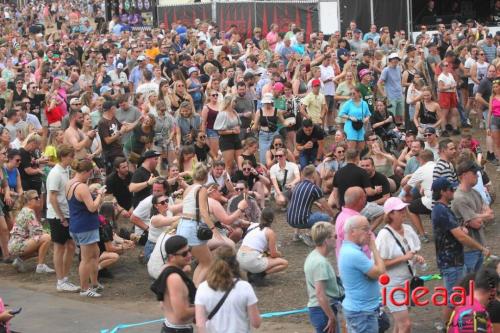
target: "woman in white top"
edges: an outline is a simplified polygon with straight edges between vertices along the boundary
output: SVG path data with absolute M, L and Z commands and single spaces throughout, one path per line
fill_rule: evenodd
M 452 64 L 444 60 L 440 65 L 442 72 L 438 77 L 438 81 L 439 103 L 441 110 L 443 122 L 441 124 L 442 130 L 441 136 L 446 137 L 450 135 L 447 131 L 447 127 L 451 126 L 453 130 L 453 135 L 458 135 L 461 133 L 458 129 L 458 118 L 459 116 L 457 107 L 458 103 L 456 88 L 457 84 L 451 72 L 452 70 Z
M 255 328 L 259 328 L 262 320 L 257 305 L 258 300 L 252 287 L 248 282 L 239 279 L 239 266 L 234 251 L 231 247 L 223 246 L 216 250 L 215 259 L 208 272 L 206 281 L 199 285 L 196 293 L 195 302 L 196 325 L 199 333 L 218 333 L 222 332 L 239 333 L 247 333 L 251 332 L 251 326 Z M 216 313 L 209 319 L 210 314 L 227 292 L 227 297 L 222 304 Z
M 296 184 L 300 181 L 300 173 L 298 165 L 292 162 L 286 160 L 285 149 L 281 148 L 282 149 L 276 149 L 275 155 L 274 155 L 278 162 L 271 167 L 270 172 L 271 183 L 273 187 L 276 204 L 281 207 L 285 207 L 291 195 L 291 191 Z
M 192 247 L 191 252 L 194 257 L 198 260 L 198 265 L 195 270 L 193 276 L 193 282 L 197 285 L 204 281 L 208 270 L 212 261 L 212 256 L 207 244 L 208 239 L 202 239 L 198 238 L 198 227 L 205 225 L 213 232 L 213 238 L 220 240 L 221 236 L 214 224 L 210 216 L 208 209 L 208 198 L 207 189 L 202 185 L 206 183 L 208 176 L 208 170 L 205 165 L 201 163 L 197 163 L 194 167 L 193 176 L 193 184 L 185 190 L 182 205 L 182 217 L 178 225 L 176 234 L 185 237 L 188 241 L 188 245 Z M 199 200 L 196 200 L 197 195 Z M 196 219 L 199 215 L 199 220 Z M 198 206 L 196 203 L 198 201 Z
M 389 295 L 395 287 L 403 287 L 406 280 L 411 281 L 412 275 L 416 275 L 415 264 L 423 264 L 425 259 L 421 256 L 416 254 L 421 248 L 419 237 L 410 225 L 402 223 L 406 219 L 407 209 L 407 204 L 403 202 L 398 197 L 391 197 L 385 202 L 384 207 L 386 227 L 382 228 L 378 234 L 376 240 L 376 245 L 384 262 L 390 280 L 386 287 Z M 394 332 L 401 333 L 409 333 L 411 330 L 411 323 L 408 309 L 406 305 L 399 306 L 392 303 L 388 296 L 387 305 L 394 318 L 394 322 L 396 326 Z M 400 304 L 405 296 L 403 292 L 398 291 L 394 293 L 394 300 Z
M 265 273 L 260 275 L 275 273 L 285 270 L 288 266 L 288 261 L 283 258 L 281 253 L 277 248 L 277 241 L 275 232 L 270 227 L 274 219 L 274 214 L 272 208 L 264 208 L 261 214 L 260 223 L 252 223 L 247 230 L 247 233 L 237 254 L 238 261 L 242 269 L 248 272 L 249 281 L 251 281 L 254 274 Z

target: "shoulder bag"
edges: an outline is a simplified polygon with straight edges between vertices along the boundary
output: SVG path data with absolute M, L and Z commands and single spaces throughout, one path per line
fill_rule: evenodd
M 200 219 L 199 198 L 201 187 L 200 185 L 195 196 L 196 196 L 196 211 L 197 233 L 197 238 L 203 241 L 207 241 L 211 239 L 213 235 L 212 231 L 206 224 L 201 222 Z
M 225 293 L 214 308 L 209 314 L 207 318 L 209 320 L 211 320 L 215 315 L 221 307 L 227 298 L 229 294 L 234 287 L 238 281 L 240 279 L 237 279 L 232 285 Z
M 361 130 L 363 128 L 364 124 L 363 119 L 364 112 L 364 108 L 363 99 L 361 102 L 362 113 L 362 117 L 361 120 L 351 121 L 353 129 L 355 129 L 357 131 Z
M 410 282 L 410 292 L 414 290 L 415 288 L 420 287 L 424 285 L 424 280 L 414 274 L 413 270 L 408 260 L 407 262 L 407 266 L 409 271 L 412 276 L 412 278 Z M 387 227 L 383 228 L 386 229 L 392 236 L 401 250 L 404 256 L 405 254 L 406 256 L 406 250 L 405 252 L 404 248 L 398 239 L 394 234 L 391 229 Z

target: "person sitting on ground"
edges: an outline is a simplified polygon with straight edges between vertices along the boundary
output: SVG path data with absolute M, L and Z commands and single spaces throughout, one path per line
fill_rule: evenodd
M 16 217 L 14 226 L 13 226 L 8 246 L 11 256 L 16 257 L 12 264 L 16 268 L 18 272 L 26 272 L 24 261 L 32 257 L 37 256 L 37 262 L 36 273 L 55 273 L 55 270 L 47 266 L 45 263 L 46 256 L 51 244 L 51 238 L 49 234 L 44 231 L 42 226 L 39 222 L 36 217 L 42 206 L 40 197 L 35 190 L 28 190 L 22 195 L 21 199 L 23 203 L 23 207 Z
M 227 203 L 228 199 L 234 194 L 234 188 L 232 183 L 230 177 L 225 168 L 225 162 L 222 160 L 216 160 L 213 164 L 208 175 L 207 182 L 206 184 L 213 183 L 217 183 L 219 186 L 219 196 L 216 198 L 223 204 Z
M 251 194 L 259 203 L 261 208 L 264 208 L 266 198 L 270 192 L 267 188 L 271 183 L 269 179 L 262 173 L 258 171 L 254 168 L 249 160 L 242 161 L 242 166 L 240 170 L 237 170 L 232 178 L 233 183 L 236 183 L 240 181 L 244 181 L 248 186 L 251 190 Z
M 282 148 L 277 150 L 275 156 L 279 162 L 272 166 L 270 170 L 270 176 L 273 187 L 276 204 L 280 207 L 286 207 L 287 203 L 291 196 L 291 191 L 296 184 L 300 181 L 300 173 L 298 165 L 285 159 L 285 149 Z
M 296 141 L 297 145 L 296 148 L 299 152 L 299 161 L 301 169 L 305 168 L 307 165 L 311 164 L 318 165 L 322 160 L 324 148 L 324 142 L 325 134 L 322 128 L 318 125 L 314 125 L 311 119 L 305 119 L 302 123 L 302 128 L 298 130 L 296 137 Z
M 245 200 L 247 203 L 247 208 L 245 208 L 240 217 L 231 227 L 233 230 L 230 235 L 230 238 L 237 243 L 241 238 L 241 237 L 247 229 L 251 222 L 260 220 L 261 213 L 261 209 L 259 206 L 255 196 L 254 197 L 255 192 L 249 190 L 247 183 L 243 180 L 239 180 L 235 185 L 235 189 L 238 194 L 234 196 L 228 201 L 227 208 L 228 213 L 231 214 L 238 210 L 238 206 L 240 201 Z M 235 237 L 239 235 L 239 230 L 241 230 L 240 238 Z
M 100 221 L 99 230 L 100 240 L 98 244 L 100 252 L 98 267 L 98 278 L 113 278 L 113 274 L 107 269 L 119 260 L 121 254 L 123 254 L 126 250 L 134 248 L 135 245 L 132 241 L 120 239 L 120 241 L 115 241 L 115 235 L 113 231 L 114 207 L 112 202 L 104 202 L 99 210 L 99 223 Z
M 372 231 L 375 230 L 382 221 L 384 212 L 383 205 L 390 196 L 390 186 L 387 177 L 375 170 L 374 162 L 371 157 L 364 157 L 360 162 L 360 167 L 364 169 L 368 174 L 370 178 L 371 186 L 378 193 L 375 195 L 367 196 L 367 201 L 366 205 L 361 212 L 361 215 L 365 216 L 370 222 Z
M 345 143 L 338 143 L 334 148 L 332 153 L 326 154 L 322 162 L 318 165 L 316 169 L 319 174 L 319 178 L 320 186 L 322 190 L 325 194 L 330 193 L 333 189 L 333 179 L 336 172 L 345 165 L 344 156 L 345 151 L 347 146 Z
M 305 233 L 299 233 L 300 229 L 310 229 L 316 223 L 320 221 L 331 222 L 335 214 L 332 208 L 328 204 L 320 188 L 314 182 L 314 178 L 316 174 L 314 165 L 307 165 L 302 172 L 302 180 L 296 184 L 292 192 L 287 212 L 287 222 L 294 230 L 294 234 L 293 238 L 295 241 L 302 240 L 308 246 L 312 247 L 315 245 L 309 235 Z M 311 212 L 312 204 L 317 202 L 321 208 L 321 212 Z
M 252 223 L 248 229 L 241 246 L 237 254 L 237 259 L 242 269 L 246 271 L 249 282 L 258 284 L 262 282 L 262 278 L 267 274 L 276 273 L 285 270 L 288 266 L 288 261 L 282 257 L 281 253 L 277 248 L 277 237 L 271 226 L 274 220 L 274 211 L 270 208 L 264 208 L 261 215 L 259 223 Z
M 284 141 L 285 141 L 281 135 L 275 135 L 272 139 L 271 144 L 268 151 L 265 152 L 266 159 L 265 163 L 268 170 L 269 169 L 274 165 L 279 162 L 277 158 L 276 157 L 277 150 L 282 149 L 284 149 L 286 156 L 287 161 L 295 162 L 295 158 L 293 154 L 290 150 L 285 147 Z

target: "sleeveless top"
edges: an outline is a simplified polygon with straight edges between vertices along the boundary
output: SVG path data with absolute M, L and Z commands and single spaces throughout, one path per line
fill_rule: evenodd
M 247 233 L 242 242 L 242 246 L 245 246 L 253 249 L 261 253 L 267 250 L 268 246 L 268 242 L 265 233 L 267 226 L 261 230 L 258 223 L 252 223 L 247 232 Z
M 203 97 L 201 91 L 193 91 L 195 92 L 190 92 L 190 94 L 192 97 L 194 102 L 201 102 Z M 192 89 L 196 88 L 201 87 L 201 83 L 197 83 L 193 81 L 192 80 L 188 88 L 188 89 Z
M 303 94 L 307 92 L 307 86 L 306 82 L 301 80 L 299 85 L 298 94 Z
M 489 68 L 489 63 L 485 62 L 482 64 L 481 64 L 478 62 L 476 62 L 477 68 L 477 77 L 478 81 L 480 81 L 485 77 L 486 77 L 488 66 Z
M 207 106 L 208 111 L 207 116 L 207 123 L 206 128 L 209 129 L 213 129 L 214 123 L 217 117 L 218 113 L 218 111 L 211 108 L 210 107 L 208 104 Z
M 201 186 L 202 185 L 193 185 L 192 187 L 184 198 L 183 200 L 183 204 L 182 213 L 187 215 L 196 216 L 196 195 L 199 190 L 200 190 Z
M 99 224 L 98 213 L 96 212 L 93 213 L 88 210 L 84 202 L 80 201 L 76 198 L 75 193 L 76 187 L 82 183 L 77 183 L 72 185 L 66 196 L 71 192 L 71 196 L 68 200 L 70 215 L 69 231 L 73 233 L 79 233 L 86 232 L 99 229 Z
M 186 99 L 182 96 L 180 96 L 176 93 L 175 95 L 177 96 L 179 100 L 178 104 L 179 106 L 175 107 L 172 105 L 171 106 L 172 111 L 174 112 L 178 110 L 179 108 L 180 104 L 185 101 L 187 101 L 187 99 Z
M 267 116 L 263 115 L 263 111 L 262 108 L 258 110 L 260 111 L 259 125 L 262 127 L 267 127 L 269 131 L 273 132 L 276 130 L 278 122 L 277 111 L 276 107 L 275 109 L 274 107 L 274 112 L 272 116 Z
M 7 179 L 8 183 L 10 189 L 15 190 L 16 190 L 17 186 L 17 176 L 18 172 L 17 168 L 13 168 L 12 170 L 8 170 L 7 167 L 4 167 L 4 170 L 7 175 Z
M 492 102 L 492 115 L 496 117 L 500 117 L 500 99 L 494 98 L 493 97 L 491 104 Z
M 423 102 L 420 103 L 420 104 L 422 108 L 420 111 L 419 115 L 420 123 L 423 124 L 427 124 L 431 125 L 436 123 L 438 121 L 436 112 L 431 112 L 425 107 L 425 103 Z
M 252 166 L 252 167 L 256 168 L 257 167 L 257 163 L 256 156 L 254 155 L 249 155 L 241 154 L 242 158 L 243 156 L 244 161 L 249 160 Z

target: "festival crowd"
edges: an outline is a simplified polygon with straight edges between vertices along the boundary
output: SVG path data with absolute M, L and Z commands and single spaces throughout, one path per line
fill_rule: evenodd
M 274 224 L 278 214 L 285 217 L 290 240 L 312 247 L 303 267 L 307 289 L 309 319 L 316 332 L 382 332 L 389 329 L 389 312 L 394 332 L 411 332 L 413 324 L 402 288 L 409 281 L 412 289 L 423 286 L 428 263 L 436 263 L 449 297 L 455 286 L 475 284 L 468 292 L 474 301 L 455 307 L 448 301 L 438 330 L 450 332 L 492 332 L 500 327 L 500 261 L 487 248 L 497 236 L 487 232 L 494 220 L 494 177 L 500 170 L 500 33 L 490 34 L 488 28 L 473 20 L 436 25 L 436 33 L 423 24 L 414 41 L 403 31 L 373 25 L 363 33 L 353 20 L 347 30 L 327 36 L 319 30 L 307 35 L 303 28 L 292 23 L 284 33 L 274 22 L 270 27 L 254 27 L 250 36 L 233 25 L 224 31 L 213 22 L 175 22 L 145 31 L 131 31 L 137 16 L 124 8 L 107 23 L 104 19 L 104 0 L 30 2 L 21 8 L 7 4 L 0 5 L 0 166 L 0 242 L 2 271 L 10 264 L 19 272 L 31 271 L 30 258 L 36 258 L 36 274 L 54 274 L 56 291 L 78 293 L 83 297 L 98 298 L 107 295 L 102 280 L 113 278 L 112 268 L 125 252 L 140 246 L 141 260 L 154 282 L 150 288 L 161 303 L 165 318 L 161 332 L 223 332 L 248 332 L 262 324 L 254 287 L 267 287 L 274 274 L 287 274 L 289 249 L 282 247 Z M 9 321 L 14 317 L 0 300 L 0 331 L 9 332 Z M 381 276 L 394 299 L 381 307 Z M 74 261 L 78 261 L 78 282 L 69 280 Z M 421 247 L 435 245 L 435 255 L 425 257 Z M 49 251 L 53 253 L 52 268 L 47 264 Z

